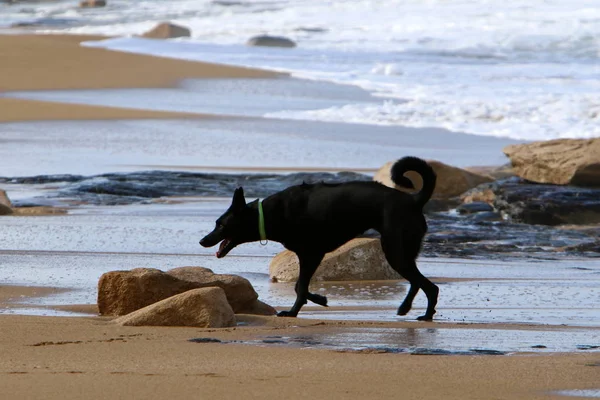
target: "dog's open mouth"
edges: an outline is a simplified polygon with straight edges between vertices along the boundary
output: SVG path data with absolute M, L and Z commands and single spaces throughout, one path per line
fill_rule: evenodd
M 219 248 L 216 253 L 216 258 L 221 258 L 227 255 L 229 251 L 233 249 L 233 247 L 235 247 L 230 239 L 225 239 L 220 243 Z

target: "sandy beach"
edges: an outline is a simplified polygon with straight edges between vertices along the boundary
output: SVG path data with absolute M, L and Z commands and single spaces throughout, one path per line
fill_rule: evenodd
M 519 343 L 519 332 L 537 331 L 590 338 L 584 344 L 599 345 L 600 329 L 596 324 L 585 328 L 538 323 L 474 322 L 354 321 L 310 318 L 286 319 L 238 316 L 239 327 L 223 329 L 122 327 L 95 315 L 96 305 L 91 301 L 52 305 L 52 297 L 76 289 L 76 300 L 95 298 L 92 282 L 104 270 L 148 265 L 162 268 L 201 263 L 217 270 L 220 266 L 197 247 L 197 240 L 226 202 L 221 199 L 200 211 L 198 220 L 187 214 L 199 211 L 188 204 L 170 210 L 154 203 L 153 208 L 85 207 L 62 217 L 2 217 L 1 227 L 6 238 L 0 248 L 0 264 L 11 271 L 0 279 L 0 361 L 0 391 L 5 399 L 138 399 L 189 398 L 332 399 L 560 399 L 558 391 L 590 389 L 598 396 L 600 377 L 600 352 L 592 350 L 541 353 L 532 350 L 499 355 L 423 355 L 266 345 L 265 339 L 320 336 L 338 338 L 368 330 L 397 330 L 400 335 L 430 331 L 454 332 L 458 337 L 467 329 L 484 336 L 491 330 L 514 332 Z M 104 172 L 127 164 L 128 169 L 171 169 L 239 171 L 241 167 L 215 163 L 209 156 L 199 156 L 202 145 L 183 137 L 171 154 L 171 131 L 188 132 L 190 118 L 196 125 L 216 126 L 210 153 L 226 158 L 228 152 L 218 153 L 219 139 L 229 143 L 233 160 L 238 153 L 223 125 L 250 132 L 259 120 L 231 121 L 206 113 L 167 111 L 87 105 L 0 97 L 1 146 L 12 143 L 10 165 L 0 167 L 0 176 L 21 176 L 65 172 L 58 167 L 74 168 L 69 172 Z M 203 78 L 270 79 L 277 74 L 256 70 L 122 53 L 80 46 L 79 42 L 100 39 L 94 36 L 38 35 L 0 35 L 1 66 L 0 87 L 1 92 L 143 88 L 176 88 L 182 79 Z M 440 156 L 453 155 L 470 164 L 474 150 L 462 144 L 469 143 L 487 158 L 496 151 L 501 161 L 502 139 L 488 138 L 476 143 L 477 137 L 455 134 L 463 151 L 432 144 L 441 135 L 440 131 L 415 131 L 404 147 Z M 294 167 L 313 160 L 291 160 L 286 148 L 265 135 L 259 142 L 261 148 L 269 147 L 270 154 L 258 152 L 244 170 L 252 172 L 374 170 L 372 165 Z M 82 132 L 88 127 L 120 137 L 119 128 L 128 124 L 141 126 L 132 137 L 148 130 L 153 145 L 144 158 L 131 156 L 139 147 L 133 142 L 105 139 L 92 147 Z M 440 260 L 437 269 L 446 292 L 461 300 L 463 284 L 474 294 L 486 277 L 461 277 L 462 270 L 451 276 Z M 233 261 L 233 272 L 264 269 L 277 247 L 266 250 L 257 247 Z M 495 277 L 492 283 L 510 293 L 511 301 L 518 297 L 502 279 L 510 279 L 520 291 L 534 275 Z M 487 294 L 476 292 L 465 314 L 488 311 L 475 310 Z M 17 200 L 28 197 L 30 188 L 17 187 L 8 195 Z M 555 312 L 544 298 L 534 305 L 546 316 Z M 77 313 L 78 317 L 42 316 L 44 310 Z M 524 307 L 503 304 L 499 319 Z M 112 157 L 106 164 L 95 163 L 94 155 L 104 151 Z M 341 315 L 362 309 L 353 305 L 331 309 Z M 193 338 L 217 338 L 224 343 L 193 343 Z M 282 164 L 267 167 L 268 157 L 281 157 Z M 589 275 L 577 275 L 577 285 L 590 284 Z M 283 296 L 278 292 L 270 298 L 290 300 L 291 286 Z M 320 140 L 307 135 L 306 142 L 291 142 L 293 147 Z M 121 125 L 95 125 L 88 121 L 110 121 Z M 32 133 L 29 137 L 9 135 L 11 131 Z M 272 130 L 283 131 L 284 122 L 277 122 Z M 386 148 L 383 144 L 366 154 L 375 154 Z M 382 308 L 386 315 L 394 315 L 387 303 Z M 566 280 L 562 274 L 551 277 L 557 282 Z M 332 146 L 342 146 L 340 138 L 334 138 Z M 324 158 L 315 145 L 315 159 Z M 361 159 L 359 150 L 347 159 Z M 460 312 L 456 309 L 446 312 L 453 318 Z M 155 126 L 145 121 L 164 120 Z M 242 151 L 249 152 L 247 146 L 237 144 Z M 266 282 L 261 293 L 270 293 Z M 62 121 L 54 126 L 43 121 Z M 84 169 L 86 161 L 95 167 Z M 548 283 L 536 282 L 538 289 Z M 307 307 L 307 316 L 316 309 Z M 74 131 L 65 135 L 63 127 Z M 563 296 L 563 287 L 555 290 Z
M 75 90 L 84 89 L 131 88 L 150 87 L 169 87 L 176 86 L 180 80 L 194 78 L 262 78 L 275 76 L 274 73 L 235 67 L 113 52 L 105 50 L 80 46 L 80 42 L 104 39 L 100 36 L 80 35 L 0 35 L 0 49 L 4 55 L 2 65 L 2 75 L 0 79 L 0 92 L 69 89 Z M 65 105 L 59 103 L 0 98 L 0 122 L 22 121 L 131 119 L 140 118 L 178 118 L 201 117 L 194 113 L 158 112 L 108 107 L 97 107 L 82 105 Z

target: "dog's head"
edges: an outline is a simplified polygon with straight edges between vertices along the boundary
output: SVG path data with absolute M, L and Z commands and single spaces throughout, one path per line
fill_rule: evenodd
M 198 242 L 204 247 L 211 247 L 219 243 L 220 244 L 215 256 L 219 258 L 225 257 L 233 248 L 240 244 L 258 240 L 258 223 L 257 212 L 247 205 L 242 187 L 235 190 L 230 207 L 217 219 L 215 229 Z

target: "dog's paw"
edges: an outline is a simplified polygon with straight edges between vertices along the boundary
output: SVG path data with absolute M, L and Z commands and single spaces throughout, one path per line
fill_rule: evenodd
M 327 307 L 327 301 L 328 301 L 326 296 L 310 293 L 310 294 L 307 299 L 314 303 L 322 306 Z
M 416 320 L 421 321 L 432 321 L 433 319 L 433 315 L 423 315 L 416 318 L 418 319 Z
M 411 305 L 407 305 L 403 304 L 398 308 L 397 313 L 397 315 L 403 316 L 407 314 L 411 309 L 412 306 Z
M 296 317 L 297 315 L 297 313 L 294 313 L 290 311 L 281 311 L 276 315 L 279 317 Z

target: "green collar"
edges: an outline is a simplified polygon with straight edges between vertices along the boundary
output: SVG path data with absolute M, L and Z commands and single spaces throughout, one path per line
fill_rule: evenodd
M 261 244 L 262 244 L 263 240 L 265 243 L 266 245 L 267 239 L 265 228 L 264 214 L 263 209 L 262 202 L 260 199 L 258 202 L 259 226 L 259 232 Z

